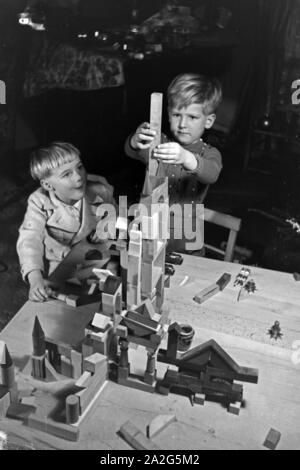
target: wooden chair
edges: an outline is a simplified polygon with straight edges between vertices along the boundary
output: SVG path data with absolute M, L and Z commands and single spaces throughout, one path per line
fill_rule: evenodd
M 216 211 L 204 207 L 204 221 L 215 224 L 222 227 L 229 229 L 229 234 L 225 251 L 221 249 L 205 243 L 205 247 L 209 250 L 213 251 L 223 256 L 224 256 L 224 261 L 229 261 L 230 263 L 233 259 L 235 245 L 237 236 L 240 229 L 241 223 L 241 219 Z

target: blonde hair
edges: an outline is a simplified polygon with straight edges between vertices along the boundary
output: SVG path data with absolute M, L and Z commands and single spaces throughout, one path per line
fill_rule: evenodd
M 47 147 L 43 147 L 38 149 L 32 153 L 30 163 L 30 172 L 33 179 L 37 180 L 41 180 L 50 176 L 53 170 L 66 163 L 73 161 L 75 157 L 80 157 L 80 151 L 76 147 L 69 143 L 61 142 L 53 142 Z
M 201 104 L 203 107 L 203 114 L 208 115 L 214 113 L 222 100 L 222 89 L 221 84 L 218 79 L 206 77 L 206 76 L 198 74 L 186 73 L 177 76 L 171 83 L 168 88 L 168 103 L 169 107 L 177 107 L 180 109 L 188 106 L 192 104 Z

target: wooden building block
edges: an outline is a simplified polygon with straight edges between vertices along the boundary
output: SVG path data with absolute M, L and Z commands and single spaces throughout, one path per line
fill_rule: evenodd
M 120 325 L 118 325 L 116 329 L 116 332 L 117 336 L 121 337 L 122 338 L 127 338 L 128 334 L 128 330 L 126 326 Z
M 90 286 L 87 294 L 89 295 L 93 295 L 95 292 L 98 286 L 98 282 L 94 281 L 96 282 L 92 282 Z
M 127 283 L 127 308 L 129 308 L 133 305 L 138 305 L 141 301 L 140 289 L 137 285 L 133 285 L 129 283 Z
M 50 362 L 49 362 L 47 358 L 45 358 L 46 375 L 46 379 L 53 380 L 60 380 L 60 378 L 57 372 Z
M 73 371 L 72 369 L 73 374 L 73 378 L 77 379 L 81 376 L 82 372 L 82 368 L 83 358 L 81 353 L 75 350 L 72 350 L 71 353 L 71 363 L 73 367 Z
M 233 403 L 230 403 L 228 409 L 229 413 L 237 415 L 239 415 L 241 407 L 241 402 L 237 402 Z
M 92 374 L 90 372 L 86 371 L 83 372 L 83 373 L 78 379 L 75 384 L 77 387 L 81 387 L 85 388 L 88 387 L 88 386 L 91 381 Z
M 73 307 L 77 307 L 79 304 L 79 296 L 73 295 L 68 295 L 66 298 L 66 304 Z
M 195 404 L 203 405 L 205 404 L 205 400 L 206 398 L 205 394 L 197 393 L 196 392 L 193 400 Z
M 10 394 L 7 388 L 0 385 L 0 418 L 5 417 L 8 409 L 11 404 L 11 399 Z
M 272 428 L 269 431 L 263 444 L 266 447 L 271 450 L 275 450 L 278 444 L 281 437 L 281 433 L 278 431 Z
M 54 299 L 59 300 L 63 302 L 66 302 L 67 295 L 65 294 L 60 293 L 52 290 L 50 294 L 50 297 Z
M 31 357 L 32 371 L 32 376 L 35 378 L 41 379 L 45 379 L 46 377 L 45 357 L 45 355 L 41 356 L 33 356 Z
M 150 330 L 155 333 L 159 328 L 159 326 L 157 322 L 151 319 L 151 318 L 141 314 L 133 310 L 129 310 L 126 315 L 126 319 L 130 319 L 145 326 L 149 327 Z
M 118 368 L 118 376 L 117 383 L 121 385 L 125 386 L 129 388 L 133 388 L 139 390 L 150 393 L 155 393 L 156 381 L 152 384 L 149 384 L 145 382 L 144 383 L 143 377 L 138 376 L 131 374 L 126 376 L 126 368 Z M 123 369 L 120 372 L 119 369 Z
M 34 406 L 35 406 L 36 399 L 35 396 L 27 396 L 29 397 L 24 397 L 21 399 L 21 403 L 25 405 Z
M 157 171 L 158 163 L 156 159 L 152 158 L 152 153 L 154 148 L 160 143 L 161 139 L 162 112 L 163 93 L 151 93 L 150 114 L 150 126 L 151 130 L 156 130 L 156 135 L 150 146 L 149 151 L 149 175 L 156 175 Z M 143 192 L 148 195 L 148 192 L 144 190 Z
M 28 418 L 27 425 L 32 428 L 68 440 L 73 441 L 77 441 L 79 437 L 79 428 L 65 423 L 53 421 L 50 417 L 45 418 L 35 414 L 31 414 Z
M 61 341 L 50 339 L 52 338 L 47 337 L 45 338 L 46 342 L 46 350 L 50 351 L 51 350 L 56 351 L 56 354 L 61 354 L 65 356 L 70 359 L 71 357 L 72 346 L 68 344 Z M 52 362 L 49 357 L 49 360 L 52 364 Z
M 24 404 L 20 403 L 12 403 L 8 409 L 7 412 L 6 416 L 10 418 L 22 421 L 26 424 L 28 423 L 28 419 L 30 415 L 36 411 L 36 407 L 34 406 Z
M 107 330 L 110 325 L 110 318 L 107 316 L 100 313 L 95 313 L 91 323 L 91 326 L 103 332 Z
M 62 355 L 61 356 L 61 374 L 67 377 L 73 378 L 73 367 L 70 359 Z
M 14 365 L 6 345 L 5 343 L 4 350 L 4 351 L 2 359 L 3 363 L 0 368 L 1 372 L 1 384 L 9 389 L 13 387 L 15 383 L 15 378 Z
M 128 262 L 127 281 L 128 283 L 139 287 L 141 275 L 141 257 L 134 256 L 130 255 L 128 255 Z
M 96 373 L 99 369 L 107 368 L 107 357 L 97 352 L 92 355 L 85 358 L 84 361 L 83 367 L 84 371 L 87 371 L 92 373 L 92 374 Z
M 94 353 L 93 342 L 90 338 L 85 338 L 85 339 L 82 344 L 82 353 L 83 359 L 93 354 Z
M 80 401 L 78 396 L 74 395 L 69 395 L 66 399 L 66 420 L 67 424 L 75 423 L 77 422 L 79 418 L 80 408 Z
M 142 232 L 133 228 L 130 231 L 129 236 L 130 238 L 128 250 L 128 255 L 131 256 L 139 257 L 140 258 L 142 254 Z
M 198 303 L 201 304 L 213 296 L 224 290 L 224 289 L 230 281 L 232 276 L 228 273 L 224 273 L 221 277 L 216 283 L 209 286 L 201 291 L 196 295 L 194 296 L 193 300 Z
M 177 421 L 176 416 L 174 415 L 158 415 L 148 424 L 146 430 L 146 434 L 148 438 L 152 438 L 153 437 L 160 432 L 170 424 L 173 422 Z
M 143 216 L 142 219 L 142 233 L 143 239 L 152 240 L 157 240 L 159 237 L 159 217 L 157 212 L 150 217 L 148 216 Z
M 35 316 L 34 326 L 33 328 L 32 335 L 33 351 L 33 355 L 35 356 L 39 356 L 39 357 L 44 355 L 46 351 L 45 335 L 38 318 L 39 317 Z
M 5 351 L 5 346 L 6 346 L 5 342 L 1 340 L 0 343 L 0 365 L 4 365 L 6 360 Z
M 159 447 L 144 435 L 142 433 L 133 423 L 128 420 L 128 421 L 124 423 L 121 427 L 119 431 L 120 434 L 124 439 L 130 445 L 137 450 L 159 450 Z
M 127 366 L 129 367 L 123 367 L 119 366 L 117 372 L 118 377 L 117 378 L 118 383 L 120 383 L 120 381 L 122 381 L 126 380 L 129 376 L 130 365 Z
M 79 398 L 80 404 L 80 414 L 84 413 L 86 409 L 106 380 L 107 378 L 107 369 L 101 370 L 93 375 L 88 383 L 88 387 L 76 393 Z

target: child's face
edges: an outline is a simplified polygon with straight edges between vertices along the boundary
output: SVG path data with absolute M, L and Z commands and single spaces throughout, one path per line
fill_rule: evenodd
M 203 106 L 200 104 L 194 103 L 185 107 L 179 108 L 175 106 L 169 108 L 169 119 L 171 132 L 178 143 L 185 146 L 197 142 L 202 136 L 205 130 L 211 128 L 215 120 L 215 114 L 205 115 L 203 112 Z
M 42 180 L 41 183 L 44 188 L 48 190 L 53 190 L 58 198 L 62 201 L 68 204 L 72 204 L 79 200 L 85 195 L 86 185 L 86 172 L 79 157 L 75 156 L 71 162 L 63 164 L 57 168 L 53 170 L 50 176 Z

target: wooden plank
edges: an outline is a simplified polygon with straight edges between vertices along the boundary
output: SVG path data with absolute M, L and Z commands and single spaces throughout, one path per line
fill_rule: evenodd
M 162 111 L 162 107 L 163 95 L 160 93 L 151 93 L 150 116 L 150 128 L 156 131 L 156 136 L 151 145 L 149 151 L 149 176 L 155 176 L 157 172 L 158 163 L 156 159 L 152 158 L 153 151 L 156 146 L 160 143 L 161 139 L 161 133 Z
M 266 447 L 271 450 L 275 450 L 279 442 L 281 437 L 281 433 L 278 431 L 272 428 L 269 431 L 263 444 Z

